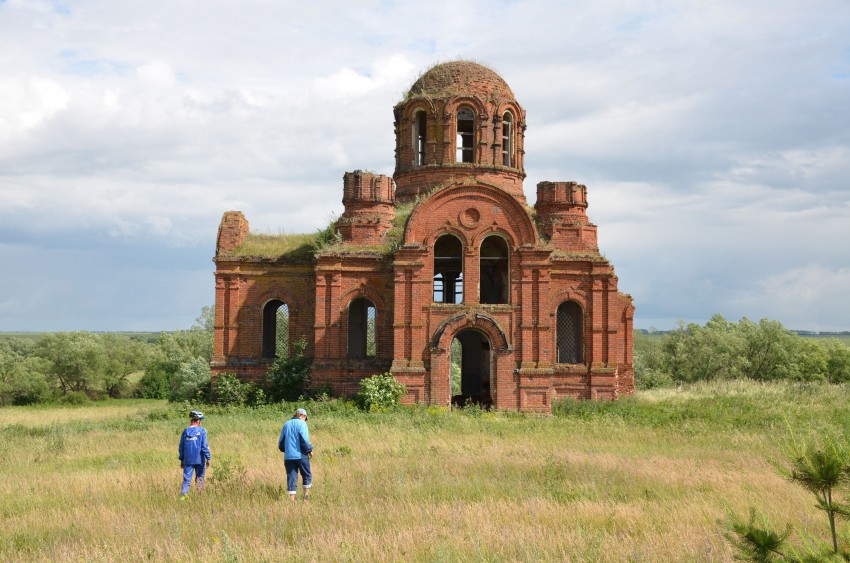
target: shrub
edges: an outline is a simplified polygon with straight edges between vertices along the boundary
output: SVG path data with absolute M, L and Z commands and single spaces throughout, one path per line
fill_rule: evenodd
M 649 368 L 638 370 L 636 365 L 635 376 L 635 385 L 637 389 L 646 390 L 673 386 L 673 378 L 668 374 L 660 370 Z
M 305 356 L 306 340 L 302 338 L 293 343 L 294 353 L 288 358 L 277 358 L 271 365 L 268 372 L 266 391 L 268 397 L 272 402 L 289 401 L 295 401 L 307 393 L 309 385 L 310 362 Z
M 850 382 L 850 348 L 835 338 L 826 340 L 822 343 L 826 353 L 827 361 L 828 378 L 831 383 L 843 383 Z
M 241 406 L 246 404 L 250 395 L 254 393 L 257 388 L 256 384 L 248 383 L 244 383 L 239 380 L 236 374 L 230 373 L 223 373 L 216 377 L 212 395 L 213 400 L 216 404 L 223 405 Z
M 790 523 L 782 533 L 777 533 L 768 527 L 762 515 L 761 522 L 756 522 L 756 510 L 751 508 L 749 520 L 744 521 L 734 516 L 727 518 L 724 535 L 736 551 L 736 560 L 759 562 L 779 561 L 784 558 L 785 543 L 791 533 Z
M 25 405 L 48 402 L 54 398 L 54 392 L 46 378 L 39 368 L 40 359 L 31 357 L 29 358 L 17 358 L 5 366 L 0 360 L 0 406 L 7 405 Z
M 205 358 L 201 357 L 197 357 L 192 360 L 181 363 L 175 374 L 171 377 L 169 395 L 169 401 L 173 402 L 203 399 L 209 386 L 211 374 L 209 364 Z
M 246 476 L 246 470 L 243 464 L 238 460 L 231 461 L 231 459 L 223 458 L 218 460 L 211 470 L 208 482 L 214 487 L 219 488 L 239 485 L 245 482 Z
M 375 412 L 389 409 L 400 404 L 401 397 L 405 394 L 406 389 L 405 385 L 399 382 L 393 377 L 391 373 L 387 372 L 382 374 L 377 374 L 361 380 L 360 385 L 361 389 L 357 396 L 357 402 L 361 409 Z
M 143 375 L 136 387 L 136 396 L 149 399 L 168 399 L 170 394 L 171 378 L 171 373 L 158 361 L 147 366 Z
M 213 403 L 224 406 L 258 406 L 268 403 L 267 398 L 263 389 L 253 382 L 242 382 L 235 373 L 223 373 L 216 378 L 210 394 Z
M 73 405 L 83 405 L 89 403 L 90 401 L 89 397 L 85 393 L 81 391 L 71 391 L 66 394 L 61 398 L 61 402 L 66 404 Z

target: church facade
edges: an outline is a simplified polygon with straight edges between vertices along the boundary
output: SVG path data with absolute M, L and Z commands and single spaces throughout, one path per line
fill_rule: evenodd
M 505 410 L 548 411 L 555 398 L 610 399 L 634 392 L 632 298 L 620 292 L 614 269 L 597 247 L 597 228 L 587 217 L 587 188 L 576 182 L 540 182 L 534 207 L 528 205 L 523 191 L 525 112 L 504 80 L 487 67 L 463 60 L 436 65 L 419 77 L 395 109 L 395 170 L 392 177 L 364 171 L 345 172 L 343 183 L 344 214 L 325 232 L 313 236 L 251 234 L 247 220 L 239 210 L 225 212 L 219 228 L 216 252 L 215 348 L 212 366 L 214 373 L 235 373 L 245 379 L 261 380 L 273 359 L 303 350 L 312 360 L 312 384 L 330 386 L 336 396 L 356 394 L 361 378 L 387 371 L 407 386 L 406 401 L 441 405 L 475 403 Z

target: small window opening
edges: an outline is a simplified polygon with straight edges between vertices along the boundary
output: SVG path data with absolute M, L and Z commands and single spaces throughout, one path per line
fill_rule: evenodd
M 414 165 L 420 166 L 426 164 L 426 158 L 425 153 L 427 140 L 426 115 L 425 111 L 419 111 L 415 113 L 414 120 L 414 129 L 413 133 L 414 139 Z
M 566 301 L 559 306 L 557 312 L 557 363 L 577 364 L 583 362 L 583 348 L 582 325 L 583 314 L 580 305 L 572 301 Z
M 350 359 L 363 359 L 376 356 L 376 307 L 369 299 L 359 298 L 352 301 L 349 307 L 348 330 L 348 355 Z
M 457 114 L 456 162 L 461 162 L 470 163 L 474 162 L 474 115 L 471 109 L 467 108 L 461 108 Z
M 433 302 L 458 304 L 463 302 L 463 275 L 462 244 L 459 239 L 451 235 L 443 235 L 435 242 L 434 253 Z
M 287 358 L 289 354 L 289 312 L 288 305 L 282 301 L 278 300 L 272 300 L 265 305 L 263 312 L 263 324 L 262 333 L 263 343 L 262 356 L 265 358 Z
M 480 304 L 503 304 L 509 302 L 509 270 L 508 249 L 506 241 L 498 236 L 490 236 L 485 239 L 481 246 L 480 261 Z
M 504 115 L 502 125 L 502 144 L 503 166 L 514 167 L 513 158 L 513 119 L 511 113 L 507 112 Z

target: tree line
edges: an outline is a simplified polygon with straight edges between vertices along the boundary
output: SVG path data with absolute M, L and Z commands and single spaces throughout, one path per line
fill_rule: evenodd
M 47 333 L 35 340 L 11 338 L 0 340 L 0 405 L 20 405 L 50 402 L 80 403 L 93 399 L 139 397 L 184 399 L 179 395 L 186 378 L 209 382 L 213 342 L 212 307 L 205 307 L 193 326 L 188 330 L 161 333 L 152 344 L 126 335 L 111 333 L 95 333 L 84 331 Z M 131 376 L 143 372 L 139 381 L 131 381 Z
M 301 339 L 293 343 L 293 353 L 272 362 L 267 377 L 259 383 L 241 381 L 235 374 L 223 373 L 218 375 L 213 386 L 210 365 L 213 349 L 214 313 L 212 307 L 205 307 L 189 330 L 161 333 L 153 343 L 115 333 L 69 332 L 47 333 L 36 340 L 0 339 L 0 406 L 58 402 L 78 404 L 94 399 L 135 397 L 167 400 L 174 402 L 212 403 L 224 405 L 255 405 L 329 396 L 331 390 L 326 386 L 314 386 L 310 379 L 311 360 L 305 356 L 306 341 Z M 405 387 L 388 374 L 377 374 L 362 383 L 362 390 L 355 399 L 357 405 L 367 410 L 398 405 Z
M 309 379 L 310 363 L 303 353 L 305 346 L 295 343 L 295 353 L 272 364 L 268 379 L 261 385 L 240 382 L 234 375 L 222 374 L 214 389 L 210 384 L 210 364 L 213 346 L 213 309 L 206 306 L 190 329 L 160 334 L 153 343 L 115 333 L 68 332 L 48 333 L 35 340 L 0 339 L 0 405 L 19 405 L 58 401 L 83 402 L 90 399 L 131 397 L 246 404 L 295 399 L 302 395 L 319 395 L 328 390 L 311 388 Z M 780 322 L 764 319 L 756 323 L 745 318 L 736 323 L 716 315 L 704 325 L 680 323 L 678 327 L 661 335 L 647 335 L 636 331 L 634 357 L 636 385 L 640 390 L 705 380 L 728 379 L 819 381 L 838 383 L 850 382 L 850 348 L 837 339 L 805 338 L 784 328 Z
M 690 382 L 725 379 L 750 379 L 760 381 L 789 380 L 799 381 L 841 383 L 850 382 L 850 348 L 836 338 L 816 339 L 804 337 L 788 330 L 779 322 L 766 319 L 756 322 L 743 318 L 737 323 L 728 321 L 721 315 L 715 315 L 704 325 L 680 323 L 676 329 L 660 335 L 635 334 L 634 366 L 636 387 L 643 389 L 667 386 Z

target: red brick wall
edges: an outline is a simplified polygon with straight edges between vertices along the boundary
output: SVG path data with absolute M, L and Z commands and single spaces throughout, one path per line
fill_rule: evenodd
M 320 252 L 312 265 L 285 264 L 272 259 L 225 259 L 220 255 L 240 244 L 248 230 L 248 223 L 240 212 L 225 212 L 219 231 L 216 265 L 215 373 L 230 371 L 246 378 L 263 378 L 269 362 L 262 358 L 262 308 L 270 299 L 281 299 L 290 307 L 290 341 L 304 336 L 313 362 L 313 383 L 331 385 L 336 394 L 355 394 L 362 378 L 389 370 L 408 387 L 407 402 L 450 403 L 449 367 L 451 342 L 460 331 L 472 329 L 484 335 L 490 343 L 491 391 L 495 408 L 547 412 L 556 398 L 611 399 L 634 392 L 632 297 L 618 291 L 618 280 L 610 263 L 598 253 L 597 228 L 587 219 L 587 187 L 574 182 L 542 182 L 537 186 L 536 223 L 523 195 L 525 113 L 503 80 L 491 70 L 472 63 L 438 65 L 417 82 L 406 99 L 395 107 L 396 147 L 395 193 L 390 177 L 359 171 L 345 174 L 343 192 L 344 214 L 337 226 L 349 246 Z M 462 304 L 433 303 L 434 243 L 438 237 L 449 232 L 463 244 L 464 295 Z M 487 236 L 499 236 L 507 242 L 509 265 L 509 303 L 491 305 L 479 303 L 480 246 Z M 374 358 L 348 359 L 348 306 L 361 296 L 374 302 L 377 312 L 377 350 Z M 557 363 L 557 309 L 565 300 L 577 303 L 583 314 L 583 363 L 573 365 Z M 400 247 L 389 258 L 367 248 L 382 243 L 395 213 L 395 202 L 419 201 L 409 218 Z M 455 163 L 456 113 L 462 105 L 475 110 L 474 163 Z M 424 109 L 427 121 L 426 165 L 414 166 L 414 113 Z M 513 166 L 502 166 L 501 118 L 509 110 L 515 118 Z

